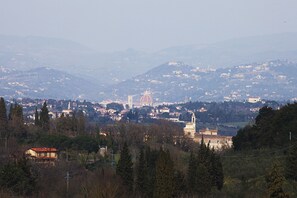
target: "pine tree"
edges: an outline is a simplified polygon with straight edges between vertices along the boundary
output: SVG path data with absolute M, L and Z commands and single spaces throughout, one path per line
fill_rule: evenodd
M 297 143 L 295 143 L 290 149 L 286 158 L 285 169 L 285 175 L 287 179 L 291 179 L 297 181 L 297 149 Z
M 285 198 L 289 197 L 283 190 L 282 186 L 284 181 L 284 177 L 280 174 L 280 171 L 277 165 L 275 163 L 272 168 L 268 174 L 266 175 L 267 189 L 268 196 L 272 198 Z
M 125 142 L 120 154 L 120 158 L 117 165 L 116 174 L 120 176 L 122 178 L 123 182 L 123 184 L 128 188 L 126 189 L 130 192 L 133 192 L 133 165 L 130 153 L 126 142 Z
M 161 149 L 159 153 L 159 155 L 158 159 L 156 163 L 156 178 L 154 196 L 156 198 L 168 198 L 172 197 L 173 191 L 173 162 L 170 157 L 169 151 L 166 151 L 166 152 Z
M 47 107 L 47 103 L 45 101 L 41 109 L 40 116 L 40 124 L 43 130 L 47 131 L 45 132 L 49 131 L 50 126 L 49 123 L 49 114 L 48 114 L 49 112 Z

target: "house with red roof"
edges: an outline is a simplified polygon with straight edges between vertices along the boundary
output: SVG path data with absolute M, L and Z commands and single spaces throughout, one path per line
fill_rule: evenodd
M 52 164 L 54 165 L 56 160 L 58 159 L 58 151 L 56 148 L 40 147 L 33 147 L 35 148 L 31 148 L 25 152 L 27 158 L 33 160 L 38 163 L 47 163 Z

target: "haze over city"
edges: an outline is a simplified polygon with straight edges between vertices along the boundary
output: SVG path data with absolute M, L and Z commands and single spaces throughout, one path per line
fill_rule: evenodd
M 150 52 L 173 46 L 190 45 L 198 45 L 231 39 L 252 36 L 289 32 L 297 32 L 297 14 L 296 10 L 297 4 L 296 0 L 248 0 L 232 0 L 216 1 L 188 0 L 184 1 L 176 0 L 146 0 L 142 1 L 136 0 L 127 0 L 123 1 L 111 0 L 107 1 L 97 0 L 82 1 L 78 0 L 29 0 L 23 1 L 11 0 L 7 1 L 1 0 L 0 13 L 1 35 L 35 36 L 50 37 L 68 39 L 90 47 L 101 52 L 125 50 L 131 48 Z

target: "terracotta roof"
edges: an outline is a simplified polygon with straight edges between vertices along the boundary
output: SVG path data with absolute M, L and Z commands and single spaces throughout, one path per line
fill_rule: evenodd
M 51 148 L 41 147 L 42 148 L 38 147 L 40 148 L 32 148 L 30 149 L 36 152 L 56 152 L 59 151 L 55 148 Z

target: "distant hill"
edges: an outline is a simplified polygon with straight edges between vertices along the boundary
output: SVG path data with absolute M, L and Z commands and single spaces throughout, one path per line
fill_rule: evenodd
M 72 41 L 62 39 L 38 37 L 32 36 L 28 37 L 6 36 L 0 35 L 0 65 L 5 67 L 14 68 L 18 70 L 30 69 L 38 67 L 49 67 L 65 71 L 68 73 L 84 77 L 97 84 L 114 84 L 143 73 L 153 68 L 157 65 L 173 60 L 178 61 L 185 62 L 196 67 L 205 68 L 210 66 L 214 68 L 228 67 L 255 62 L 263 62 L 277 59 L 282 60 L 297 61 L 297 33 L 284 33 L 280 34 L 258 36 L 234 39 L 211 44 L 196 45 L 178 46 L 165 49 L 150 53 L 131 49 L 116 52 L 106 53 L 100 53 L 87 47 Z
M 194 101 L 213 101 L 236 100 L 245 100 L 250 97 L 258 96 L 264 99 L 273 100 L 288 100 L 297 97 L 297 64 L 285 61 L 272 61 L 258 64 L 257 63 L 226 68 L 214 69 L 202 69 L 187 65 L 181 62 L 170 62 L 159 66 L 147 72 L 108 88 L 101 95 L 105 97 L 111 96 L 115 99 L 126 99 L 127 95 L 135 95 L 135 99 L 138 100 L 141 94 L 146 90 L 150 90 L 156 102 L 180 102 L 186 99 L 190 99 Z
M 9 97 L 18 98 L 22 98 L 26 97 L 33 98 L 41 98 L 64 99 L 97 99 L 99 91 L 96 90 L 101 89 L 92 83 L 81 78 L 56 70 L 44 67 L 23 71 L 15 70 L 7 69 L 9 68 L 0 67 L 0 95 L 6 98 L 11 98 Z

